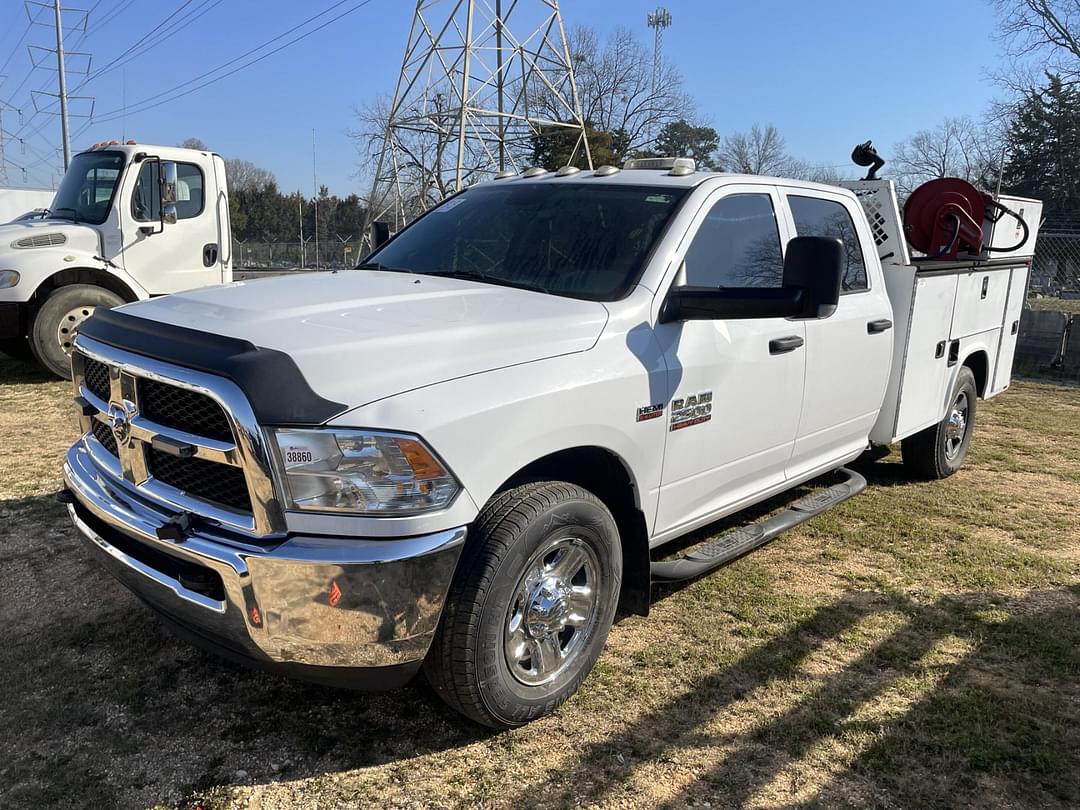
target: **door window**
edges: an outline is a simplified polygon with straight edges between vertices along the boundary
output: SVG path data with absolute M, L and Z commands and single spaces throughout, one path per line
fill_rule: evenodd
M 762 193 L 729 195 L 715 203 L 697 231 L 685 257 L 687 285 L 709 287 L 782 287 L 783 262 L 780 238 L 771 196 Z
M 135 220 L 141 222 L 158 221 L 160 217 L 159 170 L 160 164 L 157 160 L 144 163 L 137 179 L 132 199 L 132 214 Z M 204 204 L 203 174 L 196 165 L 185 163 L 177 163 L 177 200 L 176 204 L 178 220 L 194 218 L 202 212 Z
M 788 199 L 798 236 L 820 236 L 840 239 L 844 244 L 846 259 L 846 268 L 842 279 L 841 290 L 846 293 L 868 289 L 866 269 L 862 249 L 851 215 L 842 203 L 827 199 L 789 195 Z

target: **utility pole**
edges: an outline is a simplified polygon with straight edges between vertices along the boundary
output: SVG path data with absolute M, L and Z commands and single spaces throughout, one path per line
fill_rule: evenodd
M 299 233 L 299 237 L 301 252 L 301 269 L 304 269 L 306 264 L 305 249 L 305 243 L 303 233 L 302 195 L 298 190 L 298 211 Z
M 69 168 L 71 156 L 69 123 L 68 116 L 68 103 L 65 71 L 61 0 L 54 0 L 54 5 L 56 36 L 56 51 L 58 67 L 58 85 L 60 109 L 64 166 L 65 171 Z
M 320 258 L 319 247 L 318 206 L 319 191 L 317 177 L 316 148 L 316 131 L 313 127 L 312 132 L 313 185 L 314 194 L 313 198 L 314 220 L 314 236 L 316 255 L 315 267 L 318 271 Z

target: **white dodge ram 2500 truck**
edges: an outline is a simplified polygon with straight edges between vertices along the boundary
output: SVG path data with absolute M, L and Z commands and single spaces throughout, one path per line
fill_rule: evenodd
M 61 501 L 101 562 L 184 637 L 222 654 L 316 681 L 389 689 L 423 669 L 438 693 L 467 716 L 496 728 L 518 725 L 550 712 L 578 688 L 599 656 L 617 609 L 647 613 L 652 582 L 701 575 L 861 490 L 866 480 L 842 467 L 874 444 L 903 440 L 904 460 L 919 474 L 944 477 L 961 465 L 970 440 L 977 400 L 1007 388 L 1028 269 L 1027 259 L 912 264 L 895 244 L 901 232 L 889 183 L 854 184 L 894 212 L 871 226 L 854 191 L 774 178 L 695 172 L 681 163 L 673 169 L 571 170 L 502 179 L 467 189 L 420 217 L 352 271 L 234 283 L 98 312 L 84 323 L 73 354 L 74 387 L 85 434 L 67 453 Z M 651 561 L 656 546 L 833 470 L 838 480 L 777 515 L 720 537 L 676 560 Z

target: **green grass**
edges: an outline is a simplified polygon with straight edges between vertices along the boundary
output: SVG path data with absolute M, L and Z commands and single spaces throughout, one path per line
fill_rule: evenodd
M 1031 309 L 1043 311 L 1043 310 L 1073 313 L 1080 313 L 1080 300 L 1053 298 L 1055 297 L 1037 297 L 1028 299 L 1028 305 Z
M 242 670 L 174 641 L 132 596 L 90 562 L 52 498 L 64 449 L 71 436 L 68 386 L 0 361 L 0 443 L 6 454 L 0 473 L 0 664 L 7 690 L 0 718 L 0 792 L 9 806 L 267 808 L 362 806 L 500 807 L 629 806 L 990 807 L 1072 808 L 1080 805 L 1080 540 L 1075 513 L 1080 499 L 1080 389 L 1025 382 L 979 408 L 975 445 L 964 470 L 943 482 L 913 482 L 906 477 L 896 455 L 858 466 L 872 483 L 865 493 L 724 569 L 680 588 L 657 589 L 652 616 L 623 618 L 613 629 L 603 657 L 578 695 L 548 719 L 498 735 L 455 716 L 422 684 L 385 696 L 320 688 Z

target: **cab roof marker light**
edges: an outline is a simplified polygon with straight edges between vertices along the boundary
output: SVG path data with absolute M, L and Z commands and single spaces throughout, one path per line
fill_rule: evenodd
M 505 179 L 511 177 L 516 176 L 516 172 L 512 170 L 508 169 L 504 169 L 497 172 L 494 176 L 495 180 Z
M 526 169 L 522 172 L 522 176 L 527 178 L 540 176 L 549 173 L 545 169 L 538 167 L 531 167 Z
M 669 176 L 687 176 L 696 172 L 696 164 L 694 160 L 690 158 L 677 158 L 673 166 L 668 173 Z
M 595 170 L 593 174 L 594 176 L 603 177 L 614 175 L 620 171 L 619 167 L 608 165 L 602 165 Z
M 555 173 L 555 176 L 561 177 L 566 176 L 571 176 L 579 173 L 581 171 L 578 167 L 570 165 L 560 167 Z

